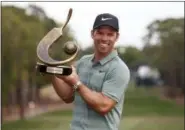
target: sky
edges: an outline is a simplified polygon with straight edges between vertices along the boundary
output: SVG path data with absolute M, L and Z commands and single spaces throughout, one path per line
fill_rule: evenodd
M 184 17 L 184 2 L 3 2 L 2 5 L 8 4 L 13 5 L 24 8 L 28 7 L 29 4 L 33 4 L 38 6 L 42 8 L 46 13 L 48 17 L 52 18 L 56 21 L 60 23 L 61 22 L 65 22 L 69 8 L 73 8 L 73 13 L 68 25 L 73 33 L 78 42 L 83 49 L 93 44 L 90 34 L 95 18 L 98 14 L 105 13 L 110 13 L 117 16 L 119 20 L 120 30 L 120 37 L 116 44 L 116 45 L 127 46 L 134 46 L 140 49 L 143 47 L 143 43 L 142 39 L 147 33 L 147 26 L 152 22 L 156 20 L 161 20 L 173 17 L 174 18 Z

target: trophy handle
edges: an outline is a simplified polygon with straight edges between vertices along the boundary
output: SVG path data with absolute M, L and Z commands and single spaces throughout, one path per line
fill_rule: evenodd
M 65 24 L 62 26 L 61 31 L 62 33 L 63 31 L 63 30 L 66 26 L 68 23 L 72 15 L 72 9 L 70 7 L 68 14 Z

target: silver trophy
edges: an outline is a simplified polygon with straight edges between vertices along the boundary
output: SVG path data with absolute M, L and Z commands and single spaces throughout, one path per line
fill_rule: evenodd
M 63 31 L 66 26 L 68 23 L 72 15 L 72 9 L 69 9 L 69 10 L 68 14 L 67 19 L 63 26 L 58 28 L 54 28 L 46 34 L 42 40 L 39 43 L 37 47 L 37 55 L 40 60 L 40 62 L 37 62 L 36 67 L 36 71 L 43 73 L 50 74 L 66 75 L 70 75 L 72 73 L 72 69 L 70 66 L 66 66 L 65 64 L 71 62 L 77 56 L 79 49 L 78 45 L 74 42 L 70 41 L 71 42 L 66 42 L 64 45 L 63 50 L 66 54 L 70 55 L 70 57 L 64 60 L 59 61 L 57 60 L 52 59 L 49 55 L 49 53 L 48 51 L 51 45 L 56 41 L 63 35 Z

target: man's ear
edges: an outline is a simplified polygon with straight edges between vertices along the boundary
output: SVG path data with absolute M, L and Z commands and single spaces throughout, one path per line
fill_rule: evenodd
M 116 41 L 118 40 L 120 35 L 119 32 L 117 32 Z
M 94 30 L 91 30 L 91 38 L 95 37 L 94 36 Z

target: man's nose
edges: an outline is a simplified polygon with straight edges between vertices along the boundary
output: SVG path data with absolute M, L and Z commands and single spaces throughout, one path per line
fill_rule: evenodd
M 107 41 L 108 40 L 108 36 L 107 35 L 103 35 L 102 38 L 103 41 Z

